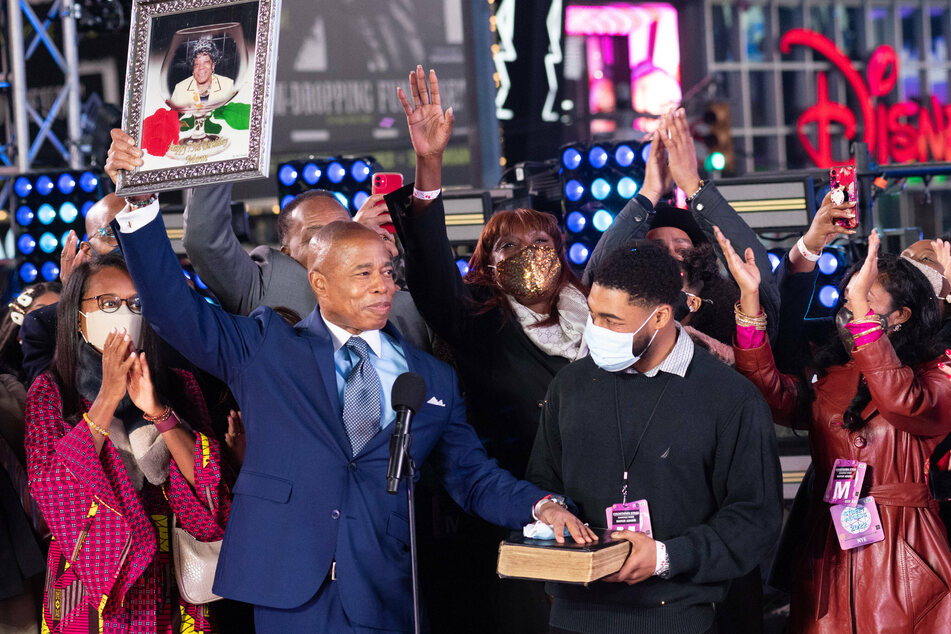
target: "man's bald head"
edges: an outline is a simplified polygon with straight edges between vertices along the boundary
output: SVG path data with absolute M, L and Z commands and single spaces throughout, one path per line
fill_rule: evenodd
M 336 221 L 350 221 L 351 218 L 347 210 L 332 193 L 322 190 L 309 190 L 297 196 L 281 210 L 278 216 L 278 235 L 282 251 L 303 265 L 308 265 L 309 242 L 316 232 L 324 226 Z
M 110 193 L 95 203 L 88 211 L 85 218 L 85 228 L 89 245 L 97 254 L 105 254 L 117 248 L 118 244 L 116 238 L 101 234 L 100 229 L 108 230 L 111 222 L 115 217 L 126 205 L 126 200 Z
M 327 269 L 331 263 L 331 256 L 343 255 L 343 251 L 348 250 L 352 244 L 362 242 L 378 244 L 382 245 L 379 235 L 371 229 L 359 223 L 351 221 L 334 221 L 320 228 L 309 241 L 307 252 L 307 265 L 309 271 L 322 271 Z

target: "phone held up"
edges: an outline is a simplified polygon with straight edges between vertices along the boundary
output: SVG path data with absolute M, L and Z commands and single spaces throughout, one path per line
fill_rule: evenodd
M 371 194 L 379 194 L 387 194 L 400 189 L 403 185 L 403 176 L 399 173 L 392 173 L 381 172 L 373 174 Z M 395 233 L 395 226 L 390 222 L 380 226 L 391 233 Z
M 833 204 L 839 205 L 849 202 L 857 202 L 858 198 L 857 193 L 857 187 L 855 175 L 855 168 L 854 164 L 833 168 L 830 171 L 831 197 Z M 855 229 L 858 224 L 857 217 L 852 219 L 842 218 L 836 220 L 836 223 L 847 229 Z

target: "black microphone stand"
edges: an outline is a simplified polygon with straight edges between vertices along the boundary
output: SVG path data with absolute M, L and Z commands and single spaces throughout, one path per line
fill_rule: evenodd
M 406 483 L 406 489 L 410 543 L 413 609 L 415 634 L 420 634 L 421 630 L 420 617 L 420 597 L 418 575 L 418 561 L 415 514 L 415 498 L 414 491 L 415 485 L 416 465 L 410 453 L 411 439 L 410 426 L 411 418 L 409 418 L 401 435 L 398 430 L 394 434 L 393 441 L 398 443 L 398 434 L 402 440 L 402 446 L 396 448 L 396 455 L 403 459 L 397 458 L 396 471 L 392 478 L 388 478 L 388 492 L 396 494 L 399 480 L 403 479 Z

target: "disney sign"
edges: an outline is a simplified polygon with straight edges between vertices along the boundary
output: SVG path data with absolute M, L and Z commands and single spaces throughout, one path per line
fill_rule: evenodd
M 870 152 L 879 163 L 943 161 L 951 161 L 951 106 L 942 104 L 932 95 L 928 107 L 909 100 L 888 106 L 878 100 L 893 91 L 899 76 L 899 63 L 897 54 L 891 46 L 881 45 L 871 54 L 864 79 L 847 56 L 830 40 L 817 32 L 803 29 L 794 29 L 784 34 L 780 43 L 781 52 L 789 53 L 793 46 L 805 46 L 823 55 L 845 78 L 858 100 L 863 127 L 862 141 L 868 144 Z M 797 134 L 807 153 L 818 167 L 826 168 L 848 164 L 832 158 L 830 125 L 835 124 L 843 125 L 845 137 L 851 140 L 856 139 L 857 124 L 856 113 L 840 103 L 829 101 L 828 80 L 826 72 L 819 72 L 817 78 L 817 102 L 803 112 L 797 120 Z M 806 132 L 809 125 L 816 125 L 815 144 Z

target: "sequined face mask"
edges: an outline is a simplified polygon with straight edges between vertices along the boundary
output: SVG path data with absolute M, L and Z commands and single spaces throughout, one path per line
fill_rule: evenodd
M 520 300 L 529 301 L 539 299 L 551 290 L 560 275 L 562 265 L 556 250 L 549 246 L 532 245 L 525 248 L 515 255 L 499 262 L 495 267 L 499 284 L 505 292 Z

